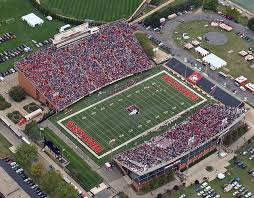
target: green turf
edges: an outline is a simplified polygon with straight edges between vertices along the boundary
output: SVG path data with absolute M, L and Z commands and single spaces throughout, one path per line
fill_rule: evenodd
M 254 12 L 254 1 L 252 0 L 233 0 L 231 1 L 239 5 L 248 10 L 252 12 Z
M 11 32 L 17 35 L 17 39 L 10 40 L 0 44 L 0 52 L 3 52 L 4 50 L 16 48 L 19 44 L 25 44 L 33 48 L 34 51 L 39 49 L 30 41 L 32 40 L 41 41 L 53 37 L 54 34 L 58 33 L 58 28 L 62 26 L 63 23 L 55 20 L 49 21 L 30 4 L 29 0 L 0 0 L 0 35 L 1 35 L 7 32 Z M 34 28 L 31 27 L 27 24 L 21 20 L 21 17 L 30 13 L 33 12 L 44 20 L 44 24 L 42 26 L 38 26 Z M 23 55 L 13 59 L 0 64 L 0 71 L 4 71 L 9 68 L 14 66 L 14 62 L 20 59 L 26 55 Z
M 61 151 L 64 149 L 63 156 L 70 162 L 66 167 L 66 168 L 77 181 L 84 189 L 89 190 L 102 182 L 102 179 L 98 174 L 91 170 L 91 169 L 77 154 L 60 139 L 49 129 L 45 128 L 43 132 L 43 136 L 44 136 L 51 140 Z
M 215 31 L 221 32 L 227 36 L 228 40 L 227 44 L 217 46 L 210 44 L 204 40 L 202 41 L 201 46 L 207 48 L 209 52 L 211 52 L 227 61 L 228 65 L 221 69 L 224 73 L 228 73 L 235 77 L 243 75 L 250 79 L 254 79 L 254 69 L 249 68 L 252 63 L 245 61 L 238 53 L 239 51 L 244 50 L 248 50 L 248 48 L 253 46 L 254 42 L 248 42 L 236 35 L 234 30 L 230 32 L 223 31 L 217 27 L 212 27 L 210 26 L 206 27 L 204 26 L 210 24 L 206 21 L 200 20 L 202 21 L 193 21 L 184 23 L 178 26 L 174 32 L 178 32 L 173 34 L 173 38 L 175 39 L 176 43 L 182 47 L 185 43 L 182 38 L 183 33 L 187 33 L 187 34 L 191 39 L 195 39 L 199 36 L 203 36 L 206 32 L 217 32 Z M 194 49 L 190 51 L 195 57 L 201 59 L 201 58 L 196 52 L 195 54 Z M 230 50 L 233 50 L 233 52 L 229 53 Z M 181 40 L 178 39 L 181 38 Z
M 113 21 L 119 19 L 124 18 L 128 19 L 135 11 L 138 7 L 141 4 L 142 0 L 90 0 L 71 0 L 73 1 L 67 0 L 41 0 L 42 4 L 48 8 L 59 14 L 75 18 L 82 19 L 87 19 L 99 21 Z
M 9 149 L 12 145 L 5 139 L 5 137 L 0 134 L 0 158 L 3 157 L 5 157 L 11 155 L 11 153 Z
M 194 102 L 184 95 L 169 84 L 161 79 L 167 73 L 162 73 L 135 86 L 121 93 L 79 113 L 61 122 L 64 126 L 69 120 L 73 121 L 91 137 L 105 149 L 98 154 L 100 155 L 110 150 L 109 141 L 115 139 L 116 141 L 114 147 L 121 145 L 123 146 L 129 140 L 136 137 L 146 131 L 172 117 L 182 112 L 203 100 L 200 98 Z M 130 115 L 126 110 L 126 108 L 132 105 L 134 105 L 141 110 L 138 115 Z

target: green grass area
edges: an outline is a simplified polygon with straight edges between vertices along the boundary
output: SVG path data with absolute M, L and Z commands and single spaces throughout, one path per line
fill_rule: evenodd
M 135 32 L 135 35 L 140 44 L 144 50 L 148 57 L 152 59 L 154 57 L 154 53 L 153 49 L 156 47 L 152 44 L 154 43 L 149 39 L 147 38 L 143 32 Z
M 0 134 L 0 158 L 3 158 L 11 155 L 11 151 L 8 149 L 12 146 L 5 138 L 5 137 Z
M 102 182 L 102 179 L 98 174 L 91 170 L 91 169 L 74 151 L 66 144 L 53 133 L 50 129 L 46 128 L 45 128 L 42 134 L 44 136 L 51 140 L 61 151 L 64 149 L 63 156 L 70 162 L 66 167 L 66 168 L 70 173 L 84 189 L 89 190 Z
M 19 111 L 14 111 L 12 112 L 7 114 L 7 117 L 15 124 L 19 123 L 19 122 L 23 117 Z
M 210 44 L 203 39 L 201 46 L 208 49 L 208 51 L 213 53 L 226 61 L 229 64 L 221 69 L 224 73 L 228 73 L 235 77 L 243 75 L 250 79 L 254 79 L 254 70 L 250 67 L 254 62 L 250 63 L 244 60 L 244 58 L 237 53 L 242 50 L 248 50 L 248 48 L 253 46 L 254 42 L 248 42 L 236 35 L 235 31 L 228 32 L 224 31 L 217 27 L 210 27 L 209 22 L 201 20 L 199 21 L 193 21 L 184 23 L 178 26 L 175 31 L 176 33 L 173 34 L 173 39 L 174 37 L 176 43 L 182 47 L 183 47 L 186 42 L 182 38 L 183 33 L 187 33 L 187 34 L 191 39 L 195 39 L 199 36 L 203 36 L 206 32 L 220 32 L 227 36 L 228 40 L 227 44 L 221 45 L 214 45 Z M 194 50 L 189 51 L 197 58 L 202 59 Z M 205 25 L 209 25 L 209 26 L 205 27 Z
M 37 110 L 37 109 L 41 109 L 43 112 L 43 108 L 36 104 L 36 103 L 33 102 L 29 104 L 24 106 L 23 109 L 27 111 L 29 113 L 30 113 Z
M 7 102 L 3 96 L 1 94 L 0 97 L 0 110 L 3 110 L 7 108 L 11 107 L 11 104 Z
M 57 122 L 62 119 L 74 113 L 108 97 L 109 96 L 124 89 L 128 86 L 132 85 L 153 75 L 159 72 L 164 70 L 164 67 L 157 67 L 141 74 L 137 74 L 108 86 L 97 92 L 96 92 L 74 104 L 51 118 L 50 117 L 50 121 L 54 124 L 68 137 L 88 155 L 92 159 L 99 165 L 102 165 L 106 162 L 110 160 L 110 154 L 100 159 L 98 159 L 79 142 L 68 132 L 60 126 Z M 136 118 L 131 116 L 124 110 L 128 105 L 130 103 L 141 107 L 140 114 L 134 116 L 138 116 L 144 117 L 153 115 L 148 113 L 149 109 L 153 109 L 154 108 L 153 112 L 156 110 L 158 115 L 161 115 L 158 119 L 163 120 L 162 116 L 163 112 L 168 110 L 168 113 L 172 111 L 172 107 L 168 108 L 168 104 L 165 104 L 165 100 L 162 104 L 158 104 L 153 107 L 146 104 L 148 107 L 147 111 L 141 106 L 136 102 L 146 103 L 145 101 L 141 101 L 136 98 L 125 98 L 126 104 L 117 110 L 116 108 L 113 109 L 120 113 L 116 114 L 116 118 L 112 118 L 116 121 L 114 130 L 117 129 L 119 130 L 113 134 L 111 131 L 103 131 L 103 128 L 108 130 L 109 130 L 108 125 L 103 123 L 104 126 L 102 127 L 100 123 L 96 122 L 97 126 L 91 126 L 96 129 L 94 131 L 87 127 L 91 125 L 83 120 L 80 122 L 84 131 L 89 134 L 93 137 L 102 139 L 104 140 L 98 140 L 104 142 L 106 148 L 110 148 L 106 143 L 111 137 L 116 139 L 116 146 L 124 139 L 130 138 L 131 133 L 135 137 L 134 135 L 140 134 L 146 128 L 150 127 L 154 124 L 158 123 L 157 119 L 152 120 L 150 117 L 150 119 L 152 122 L 143 124 L 143 129 L 137 127 L 138 131 L 133 131 L 133 133 L 126 131 L 123 132 L 123 128 L 122 123 L 118 123 L 119 121 L 118 119 L 122 120 L 122 115 L 133 123 L 137 125 L 138 121 L 135 121 Z M 183 121 L 185 118 L 201 107 L 208 103 L 204 103 L 194 109 L 188 112 L 188 113 L 169 125 L 165 127 L 163 127 L 157 131 L 152 133 L 149 133 L 142 137 L 133 141 L 113 152 L 113 155 L 117 153 L 121 152 L 134 146 L 142 143 L 162 133 L 172 126 Z M 168 103 L 174 106 L 179 106 L 180 102 L 174 99 Z M 112 111 L 108 110 L 105 112 L 109 113 L 108 117 L 112 117 Z M 105 115 L 104 114 L 100 120 L 109 119 Z M 152 102 L 154 106 L 155 99 L 151 99 L 151 104 Z M 169 115 L 164 115 L 164 119 L 169 118 Z M 169 93 L 166 93 L 162 98 L 164 99 Z M 94 122 L 92 118 L 89 118 L 89 122 L 93 121 Z M 130 124 L 126 124 L 125 128 L 130 126 Z M 105 134 L 109 134 L 109 137 L 105 137 Z M 101 115 L 98 111 L 96 116 Z M 168 88 L 170 93 L 170 86 L 168 84 Z M 124 134 L 120 139 L 119 135 Z M 168 97 L 170 98 L 174 97 L 172 95 Z M 158 101 L 162 101 L 162 99 L 157 99 Z M 178 93 L 171 93 L 171 94 L 180 94 Z M 139 121 L 143 118 L 138 118 Z M 157 111 L 157 105 L 159 106 Z M 124 120 L 123 123 L 127 123 Z M 160 96 L 162 94 L 159 92 Z M 140 97 L 145 97 L 141 95 Z M 121 126 L 121 129 L 118 127 Z M 149 96 L 150 98 L 153 96 Z
M 0 44 L 0 53 L 8 49 L 13 49 L 22 44 L 25 44 L 32 48 L 34 51 L 39 49 L 30 41 L 33 40 L 40 41 L 48 39 L 58 32 L 58 28 L 64 24 L 60 22 L 53 19 L 53 21 L 49 21 L 40 13 L 32 6 L 28 0 L 0 0 L 0 35 L 10 31 L 16 35 L 16 39 L 13 39 Z M 33 28 L 21 20 L 21 17 L 30 13 L 34 13 L 40 17 L 44 20 L 44 24 L 42 26 L 38 26 Z M 9 60 L 3 63 L 0 63 L 0 71 L 4 71 L 9 68 L 14 66 L 14 62 L 20 59 L 26 55 L 22 55 L 15 58 L 16 59 Z
M 248 150 L 246 149 L 251 147 L 254 148 L 254 141 L 251 143 L 246 145 L 237 152 L 238 156 L 237 157 L 240 161 L 244 162 L 247 166 L 247 168 L 246 169 L 242 169 L 236 166 L 233 161 L 234 160 L 230 161 L 230 166 L 227 167 L 226 177 L 222 180 L 216 179 L 208 183 L 214 189 L 216 193 L 220 194 L 222 198 L 233 198 L 236 196 L 233 196 L 233 192 L 238 191 L 235 189 L 230 190 L 232 191 L 227 192 L 223 192 L 223 185 L 230 181 L 232 179 L 237 178 L 235 177 L 240 177 L 240 184 L 244 186 L 248 191 L 252 192 L 252 194 L 254 193 L 253 188 L 254 190 L 254 177 L 249 175 L 247 171 L 254 168 L 254 161 L 250 160 L 249 159 L 249 158 L 252 154 L 248 152 L 246 155 L 242 155 L 242 152 Z M 182 187 L 179 191 L 170 193 L 164 195 L 164 198 L 177 198 L 181 196 L 183 194 L 187 195 L 187 197 L 192 198 L 197 198 L 199 197 L 195 191 L 195 187 L 192 185 L 191 187 L 185 188 Z
M 252 0 L 230 0 L 233 2 L 252 12 L 254 12 L 254 1 Z
M 43 5 L 58 14 L 74 18 L 81 19 L 87 19 L 99 21 L 113 21 L 119 19 L 125 18 L 127 19 L 133 14 L 140 4 L 141 4 L 142 0 L 102 0 L 104 1 L 98 0 L 71 0 L 73 1 L 65 0 L 42 0 L 42 5 Z

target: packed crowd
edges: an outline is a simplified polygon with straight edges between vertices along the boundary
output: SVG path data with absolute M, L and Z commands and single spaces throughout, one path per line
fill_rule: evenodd
M 215 104 L 210 104 L 201 109 L 197 112 L 192 115 L 185 121 L 173 128 L 164 133 L 159 136 L 155 137 L 148 141 L 143 144 L 115 156 L 116 160 L 123 164 L 131 170 L 135 172 L 142 172 L 150 169 L 151 168 L 164 162 L 167 162 L 175 158 L 204 143 L 229 126 L 246 111 L 245 109 L 233 108 Z
M 123 21 L 119 21 L 99 27 L 100 31 L 97 33 L 84 38 L 80 41 L 66 46 L 62 48 L 58 48 L 52 47 L 35 52 L 17 63 L 17 67 L 25 76 L 50 102 L 56 109 L 60 110 L 73 103 L 84 96 L 109 84 L 114 81 L 118 80 L 132 74 L 140 72 L 151 68 L 150 62 L 140 46 L 127 22 Z

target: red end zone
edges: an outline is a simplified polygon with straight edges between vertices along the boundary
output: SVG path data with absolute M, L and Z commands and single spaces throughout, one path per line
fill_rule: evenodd
M 197 72 L 196 71 L 192 73 L 187 79 L 190 83 L 195 84 L 203 78 L 203 76 L 202 76 Z
M 183 94 L 189 99 L 192 101 L 195 101 L 199 99 L 199 96 L 198 96 L 193 92 L 183 85 L 168 75 L 166 74 L 165 74 L 160 78 L 169 84 Z

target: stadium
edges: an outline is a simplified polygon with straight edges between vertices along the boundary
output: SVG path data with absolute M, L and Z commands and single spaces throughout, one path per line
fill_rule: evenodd
M 121 170 L 131 178 L 133 186 L 138 189 L 151 180 L 172 170 L 182 170 L 191 163 L 196 161 L 215 149 L 221 138 L 239 124 L 244 117 L 247 111 L 243 106 L 241 102 L 211 82 L 209 80 L 175 59 L 171 59 L 164 66 L 154 66 L 148 58 L 136 39 L 132 29 L 126 21 L 122 20 L 91 29 L 87 23 L 76 27 L 54 37 L 53 45 L 29 55 L 24 59 L 16 63 L 19 74 L 19 83 L 29 95 L 58 112 L 51 121 L 93 160 L 100 165 L 108 161 L 113 160 L 117 163 Z

